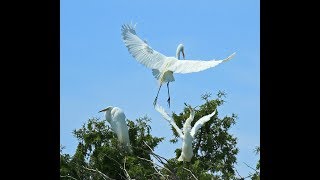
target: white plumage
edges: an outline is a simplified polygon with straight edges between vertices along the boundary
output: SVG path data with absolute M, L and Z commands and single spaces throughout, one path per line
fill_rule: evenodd
M 119 142 L 125 147 L 129 147 L 130 143 L 128 131 L 128 128 L 126 122 L 126 117 L 122 109 L 118 108 L 119 107 L 108 106 L 107 108 L 100 111 L 98 112 L 105 112 L 105 119 L 110 123 L 111 127 L 111 128 L 116 134 Z
M 182 131 L 176 124 L 172 118 L 165 112 L 164 108 L 158 105 L 156 105 L 155 108 L 163 117 L 165 119 L 174 127 L 178 134 L 179 134 L 180 138 L 183 138 L 184 136 Z
M 168 57 L 154 50 L 144 41 L 138 37 L 135 30 L 135 26 L 129 25 L 122 25 L 122 37 L 125 44 L 128 49 L 129 53 L 140 63 L 151 69 L 152 69 L 153 76 L 157 79 L 159 83 L 159 87 L 157 95 L 154 101 L 154 106 L 156 103 L 159 91 L 163 83 L 167 82 L 168 92 L 168 102 L 170 108 L 170 102 L 169 83 L 174 81 L 173 73 L 189 73 L 202 71 L 212 67 L 214 67 L 223 62 L 230 60 L 235 54 L 235 52 L 225 59 L 221 60 L 211 60 L 207 61 L 195 60 L 180 60 L 180 51 L 185 59 L 184 46 L 181 44 L 179 44 L 176 52 L 176 57 Z
M 215 111 L 208 115 L 204 116 L 197 121 L 194 125 L 190 132 L 190 134 L 192 137 L 196 137 L 195 136 L 198 131 L 206 122 L 210 120 L 210 118 L 216 113 L 216 109 Z
M 194 110 L 192 108 L 188 108 L 190 109 L 190 115 L 188 119 L 185 122 L 183 126 L 183 131 L 178 127 L 170 116 L 165 112 L 164 108 L 156 104 L 155 108 L 165 119 L 171 123 L 171 124 L 176 130 L 183 141 L 182 148 L 182 152 L 179 158 L 178 157 L 178 161 L 183 161 L 190 162 L 193 155 L 192 142 L 195 136 L 198 131 L 206 122 L 210 120 L 210 119 L 216 112 L 216 110 L 210 114 L 205 116 L 204 116 L 197 121 L 191 129 L 191 122 L 193 121 L 195 114 Z

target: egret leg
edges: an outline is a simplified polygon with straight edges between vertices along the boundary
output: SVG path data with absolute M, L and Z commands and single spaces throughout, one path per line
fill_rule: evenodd
M 169 82 L 167 83 L 168 95 L 168 100 L 167 101 L 170 109 L 170 97 L 169 86 Z
M 160 84 L 156 97 L 153 103 L 154 107 L 156 104 L 159 92 L 161 88 L 162 84 Z

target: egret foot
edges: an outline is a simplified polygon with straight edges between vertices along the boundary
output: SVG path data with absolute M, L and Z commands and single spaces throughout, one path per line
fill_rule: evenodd
M 168 103 L 169 109 L 170 107 L 170 96 L 167 101 Z

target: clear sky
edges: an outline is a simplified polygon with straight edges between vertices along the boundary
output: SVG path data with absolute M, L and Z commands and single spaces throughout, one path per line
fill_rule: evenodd
M 144 0 L 131 1 L 127 0 L 108 1 L 104 0 L 61 0 L 60 57 L 60 143 L 65 146 L 65 153 L 74 154 L 77 142 L 71 131 L 78 129 L 90 118 L 94 117 L 103 118 L 103 114 L 97 112 L 110 105 L 119 107 L 123 109 L 128 119 L 132 120 L 147 115 L 152 119 L 152 135 L 167 138 L 156 149 L 157 153 L 168 158 L 174 157 L 174 150 L 181 147 L 181 140 L 176 144 L 169 143 L 172 133 L 169 125 L 152 106 L 158 88 L 156 80 L 152 75 L 151 70 L 138 63 L 129 53 L 121 38 L 121 24 L 133 22 L 137 23 L 136 32 L 141 38 L 146 39 L 151 47 L 157 51 L 167 56 L 174 56 L 178 43 L 184 43 L 186 59 L 202 60 L 219 59 L 225 58 L 234 52 L 238 52 L 232 60 L 202 72 L 187 74 L 175 74 L 175 82 L 170 83 L 171 103 L 171 111 L 178 113 L 182 111 L 185 102 L 194 106 L 204 103 L 199 97 L 206 92 L 211 92 L 214 98 L 219 89 L 227 92 L 226 103 L 218 109 L 220 118 L 233 113 L 238 114 L 238 120 L 230 131 L 238 140 L 239 153 L 237 157 L 238 163 L 236 167 L 243 177 L 252 171 L 243 162 L 255 167 L 258 157 L 252 150 L 260 144 L 260 0 L 225 0 L 221 1 L 213 0 L 188 1 L 182 0 L 161 0 L 156 1 Z M 167 92 L 164 85 L 159 94 L 158 102 L 170 112 L 166 104 Z

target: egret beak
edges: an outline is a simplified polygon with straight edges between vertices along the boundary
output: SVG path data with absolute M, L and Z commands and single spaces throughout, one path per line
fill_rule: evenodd
M 107 107 L 107 108 L 99 111 L 99 113 L 102 112 L 106 111 L 112 107 Z
M 184 103 L 186 107 L 187 105 L 187 109 L 188 108 L 190 112 L 193 111 L 193 107 L 192 109 L 191 105 L 189 105 L 185 103 Z
M 182 53 L 184 61 L 185 59 L 185 55 L 183 50 L 181 51 Z

